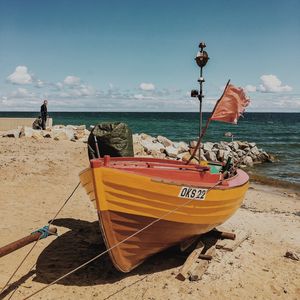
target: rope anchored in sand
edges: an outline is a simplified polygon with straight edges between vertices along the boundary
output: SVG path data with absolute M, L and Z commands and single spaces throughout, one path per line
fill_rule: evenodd
M 31 234 L 29 239 L 26 240 L 27 244 L 24 244 L 25 240 L 23 243 L 23 246 L 27 245 L 29 240 L 30 240 L 30 242 L 36 241 L 35 242 L 18 266 L 12 274 L 4 286 L 1 290 L 0 295 L 2 295 L 5 291 L 12 279 L 31 253 L 39 241 L 44 238 L 50 233 L 52 235 L 57 235 L 55 230 L 53 231 L 50 230 L 52 224 L 59 214 L 64 207 L 72 197 L 78 188 L 80 184 L 80 182 L 79 182 L 65 201 L 59 209 L 54 216 L 48 223 L 48 225 L 43 227 L 44 228 L 39 229 Z M 13 250 L 8 252 L 9 249 L 6 249 L 8 245 L 0 249 L 6 250 L 7 254 L 13 251 L 15 250 Z M 18 288 L 17 286 L 9 298 L 9 300 Z M 36 264 L 35 264 L 30 268 L 30 272 L 31 271 Z M 34 239 L 35 235 L 38 238 Z M 19 240 L 20 241 L 24 239 Z

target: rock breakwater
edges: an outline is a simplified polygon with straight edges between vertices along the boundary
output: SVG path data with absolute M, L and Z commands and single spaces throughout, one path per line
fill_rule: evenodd
M 242 167 L 251 167 L 255 164 L 266 162 L 273 162 L 274 158 L 272 155 L 257 147 L 256 143 L 244 141 L 233 141 L 231 142 L 222 141 L 218 142 L 206 142 L 201 144 L 200 151 L 200 160 L 207 161 L 226 162 L 230 156 L 234 163 L 239 165 Z M 181 142 L 173 142 L 167 138 L 162 136 L 153 137 L 143 133 L 141 134 L 134 134 L 133 137 L 134 152 L 136 156 L 163 158 L 187 161 L 189 160 L 196 146 L 197 141 L 190 141 L 189 143 Z M 199 151 L 191 162 L 196 163 L 199 161 Z
M 52 127 L 45 130 L 37 130 L 30 127 L 19 127 L 16 129 L 0 133 L 0 136 L 4 137 L 25 138 L 32 138 L 38 140 L 45 138 L 51 138 L 55 140 L 68 140 L 76 142 L 77 141 L 83 142 L 87 142 L 88 137 L 90 133 L 90 131 L 86 129 L 86 125 L 78 125 L 80 126 L 70 125 L 65 126 L 63 125 L 56 125 Z

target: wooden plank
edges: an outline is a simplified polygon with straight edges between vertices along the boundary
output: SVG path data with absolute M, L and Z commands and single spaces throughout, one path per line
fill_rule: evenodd
M 236 231 L 236 239 L 234 240 L 230 240 L 226 239 L 222 240 L 219 240 L 216 245 L 216 248 L 219 249 L 227 251 L 231 251 L 231 252 L 235 250 L 240 246 L 242 242 L 246 240 L 249 236 L 249 232 L 248 232 L 240 230 Z
M 198 260 L 194 269 L 189 274 L 189 280 L 192 281 L 199 281 L 205 272 L 208 268 L 209 264 L 209 261 L 199 259 L 201 260 Z
M 190 276 L 189 275 L 194 263 L 196 262 L 198 258 L 205 246 L 203 243 L 204 242 L 199 241 L 195 249 L 191 253 L 188 257 L 183 265 L 180 270 L 177 276 L 175 277 L 179 280 L 183 281 Z
M 181 245 L 181 249 L 185 250 L 193 244 L 196 240 L 198 238 L 200 239 L 195 249 L 190 254 L 181 268 L 176 278 L 182 281 L 188 278 L 192 281 L 196 281 L 200 280 L 205 272 L 209 266 L 209 261 L 211 261 L 217 249 L 229 251 L 233 251 L 244 241 L 249 237 L 249 233 L 241 230 L 237 230 L 236 232 L 226 232 L 228 231 L 217 229 L 219 230 L 214 230 L 207 234 L 202 236 L 193 238 L 186 241 Z
M 210 261 L 199 258 L 196 262 L 191 270 L 190 269 L 189 275 L 189 279 L 192 281 L 196 281 L 200 280 L 203 275 L 209 266 L 209 262 Z M 216 251 L 216 247 L 215 246 L 211 246 L 206 252 L 205 255 L 208 257 L 213 257 Z

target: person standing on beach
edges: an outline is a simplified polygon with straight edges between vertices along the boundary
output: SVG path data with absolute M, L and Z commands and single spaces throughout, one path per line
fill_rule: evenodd
M 46 123 L 48 114 L 47 111 L 47 107 L 48 101 L 46 100 L 44 100 L 43 105 L 41 107 L 41 113 L 42 125 L 42 129 L 45 130 L 46 128 Z

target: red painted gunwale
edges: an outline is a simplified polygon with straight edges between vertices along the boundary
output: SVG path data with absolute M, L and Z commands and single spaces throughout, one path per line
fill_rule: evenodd
M 129 173 L 151 177 L 153 181 L 163 182 L 167 184 L 186 185 L 200 187 L 206 187 L 208 188 L 213 186 L 221 179 L 220 174 L 210 174 L 210 166 L 201 166 L 197 164 L 192 164 L 186 165 L 185 162 L 172 160 L 151 158 L 133 157 L 115 157 L 105 156 L 105 158 L 94 159 L 90 161 L 91 168 L 110 168 L 117 169 L 122 172 Z M 249 176 L 242 170 L 238 169 L 236 175 L 228 179 L 223 180 L 222 183 L 215 187 L 217 189 L 225 189 L 237 187 L 243 185 L 249 181 Z M 213 162 L 213 164 L 219 164 L 214 162 Z

